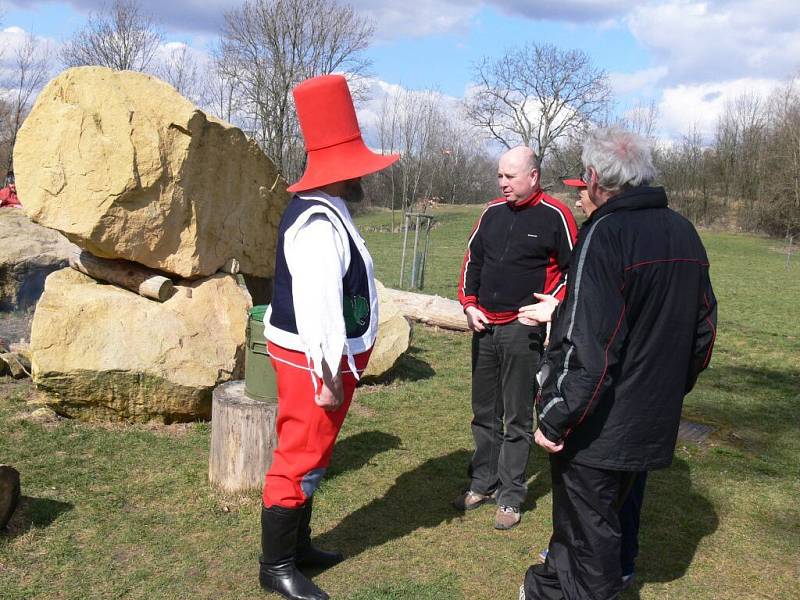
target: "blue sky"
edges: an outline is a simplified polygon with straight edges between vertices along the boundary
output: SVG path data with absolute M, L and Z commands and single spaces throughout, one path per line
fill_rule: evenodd
M 695 127 L 711 136 L 716 118 L 726 104 L 745 92 L 764 96 L 800 73 L 800 4 L 794 0 L 427 0 L 392 2 L 374 0 L 350 0 L 355 9 L 374 20 L 377 33 L 368 54 L 373 61 L 372 76 L 391 85 L 414 89 L 433 88 L 458 100 L 470 85 L 471 65 L 483 56 L 498 56 L 508 47 L 532 41 L 552 43 L 564 49 L 579 48 L 591 55 L 594 65 L 607 71 L 622 113 L 637 101 L 654 102 L 659 108 L 659 132 L 674 139 Z M 0 0 L 6 37 L 28 31 L 58 45 L 84 23 L 88 11 L 99 9 L 104 0 Z M 204 52 L 216 34 L 224 11 L 238 6 L 241 0 L 139 0 L 165 29 L 167 42 L 182 42 Z
M 369 53 L 374 62 L 374 69 L 380 78 L 409 87 L 438 88 L 443 92 L 455 96 L 462 95 L 471 76 L 471 65 L 483 56 L 501 54 L 506 48 L 530 41 L 555 44 L 560 47 L 582 49 L 591 56 L 595 65 L 607 71 L 636 71 L 648 67 L 651 59 L 647 51 L 638 46 L 632 35 L 621 26 L 599 27 L 595 24 L 577 24 L 553 21 L 535 21 L 528 19 L 509 17 L 490 7 L 484 7 L 470 20 L 467 28 L 442 34 L 415 38 L 404 37 L 375 43 Z

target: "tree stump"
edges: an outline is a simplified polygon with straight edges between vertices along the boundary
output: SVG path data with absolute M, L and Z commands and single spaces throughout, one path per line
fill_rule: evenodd
M 271 464 L 274 450 L 277 444 L 276 424 L 277 416 L 277 404 L 253 400 L 246 395 L 244 380 L 227 382 L 214 389 L 212 397 L 212 427 L 209 466 L 209 480 L 211 485 L 227 492 L 238 492 L 262 488 L 266 472 Z
M 18 472 L 13 467 L 6 465 L 0 465 L 0 530 L 4 529 L 10 520 L 13 513 L 17 506 L 20 495 L 20 477 Z

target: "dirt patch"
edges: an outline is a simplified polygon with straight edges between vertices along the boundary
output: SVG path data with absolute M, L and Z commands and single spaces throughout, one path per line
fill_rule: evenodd
M 6 343 L 6 347 L 10 344 L 29 340 L 30 336 L 33 317 L 33 311 L 0 312 L 0 344 Z
M 366 406 L 359 403 L 354 400 L 351 404 L 349 411 L 356 416 L 363 418 L 373 418 L 375 415 L 375 411 L 371 408 Z
M 30 380 L 16 380 L 8 376 L 4 376 L 0 378 L 0 401 L 10 400 L 22 402 L 26 402 L 33 398 L 35 394 L 35 388 Z

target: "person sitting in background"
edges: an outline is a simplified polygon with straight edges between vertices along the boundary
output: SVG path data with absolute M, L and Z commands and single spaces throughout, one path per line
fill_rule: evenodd
M 5 186 L 0 191 L 0 207 L 21 207 L 21 204 L 18 198 L 16 190 L 14 175 L 13 171 L 8 171 L 6 178 Z

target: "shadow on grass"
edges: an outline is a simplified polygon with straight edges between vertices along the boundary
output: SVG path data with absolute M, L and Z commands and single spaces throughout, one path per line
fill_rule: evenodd
M 756 368 L 728 365 L 714 367 L 701 376 L 710 378 L 712 387 L 735 393 L 740 393 L 744 390 L 758 390 L 760 396 L 771 398 L 776 398 L 786 403 L 788 412 L 789 404 L 794 406 L 793 402 L 800 387 L 800 371 L 789 369 L 776 369 Z M 761 407 L 753 407 L 753 411 L 761 412 Z
M 370 384 L 377 383 L 381 384 L 411 382 L 425 380 L 432 378 L 436 373 L 434 369 L 426 362 L 414 355 L 422 353 L 421 349 L 412 346 L 398 360 L 392 369 L 386 374 L 380 377 L 373 377 L 365 378 L 365 383 Z
M 380 546 L 389 541 L 403 537 L 421 528 L 432 528 L 462 516 L 449 504 L 449 499 L 455 497 L 462 489 L 461 475 L 470 455 L 466 450 L 460 450 L 428 461 L 415 469 L 399 476 L 395 483 L 382 498 L 377 499 L 347 516 L 334 528 L 315 539 L 315 544 L 322 548 L 331 547 L 339 549 L 348 557 L 353 557 L 371 548 Z
M 344 473 L 357 470 L 368 464 L 374 457 L 383 452 L 400 447 L 401 439 L 397 436 L 376 430 L 360 432 L 337 442 L 326 475 L 327 482 Z
M 651 472 L 648 477 L 640 533 L 640 550 L 637 562 L 635 586 L 621 597 L 627 600 L 638 599 L 641 588 L 648 583 L 672 581 L 683 577 L 693 559 L 701 540 L 716 531 L 719 521 L 715 509 L 708 499 L 692 487 L 689 465 L 686 461 L 676 458 L 670 468 Z
M 19 503 L 7 526 L 3 537 L 12 539 L 23 535 L 32 529 L 40 529 L 45 528 L 52 524 L 61 514 L 75 508 L 72 504 L 45 498 L 35 498 L 21 495 Z
M 800 421 L 795 417 L 800 387 L 800 371 L 789 369 L 784 370 L 733 366 L 714 367 L 702 375 L 700 393 L 691 396 L 687 403 L 689 415 L 696 415 L 736 432 L 745 429 L 750 432 L 750 439 L 737 438 L 744 441 L 745 446 L 752 445 L 752 451 L 763 452 L 775 446 L 776 439 L 782 434 L 800 432 Z M 732 395 L 732 400 L 721 405 L 715 391 L 722 391 Z
M 527 473 L 529 474 L 528 487 L 526 498 L 521 507 L 523 513 L 533 511 L 536 507 L 537 501 L 551 491 L 551 479 L 549 461 L 548 455 L 539 447 L 533 444 L 527 469 Z

